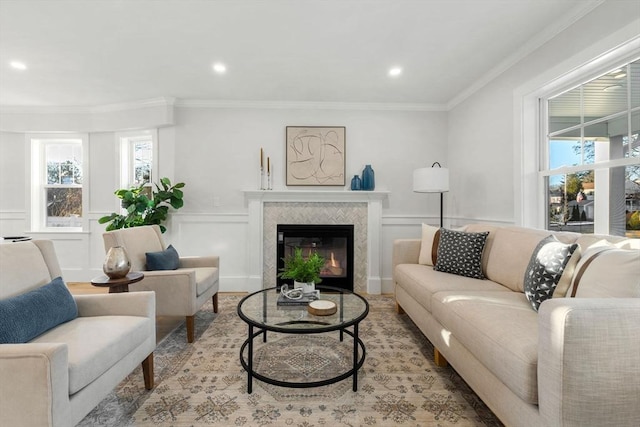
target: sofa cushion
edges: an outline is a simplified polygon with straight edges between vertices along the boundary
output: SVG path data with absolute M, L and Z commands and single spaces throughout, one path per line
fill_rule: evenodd
M 437 251 L 440 234 L 440 229 L 437 227 L 430 226 L 426 224 L 422 224 L 422 238 L 418 264 L 434 266 L 437 258 Z
M 570 244 L 565 244 L 558 241 L 556 237 L 550 235 L 538 243 L 531 256 L 524 278 L 524 292 L 532 307 L 537 312 L 541 301 L 551 298 L 567 264 L 572 255 L 578 246 L 576 243 Z
M 442 229 L 440 231 L 440 238 L 438 246 L 438 253 L 435 268 L 438 271 L 479 279 L 484 279 L 484 275 L 482 269 L 482 257 L 485 244 L 489 232 L 480 232 L 476 233 Z
M 435 292 L 448 291 L 499 291 L 510 292 L 507 288 L 488 280 L 479 280 L 462 276 L 454 275 L 437 271 L 429 266 L 414 264 L 401 264 L 396 266 L 394 274 L 397 286 L 401 287 L 429 312 L 431 312 L 432 296 Z
M 89 384 L 125 357 L 146 340 L 148 336 L 150 318 L 134 316 L 93 316 L 89 317 L 79 317 L 72 321 L 61 325 L 40 336 L 31 342 L 48 343 L 65 343 L 68 347 L 69 375 L 69 395 L 74 394 Z
M 49 283 L 37 289 L 9 298 L 0 301 L 0 344 L 13 343 L 25 343 L 60 324 L 70 321 L 78 316 L 78 309 L 75 301 L 61 278 L 57 277 Z
M 493 234 L 492 244 L 489 250 L 486 271 L 487 278 L 508 287 L 512 290 L 518 292 L 524 292 L 524 275 L 532 253 L 539 242 L 551 233 L 545 230 L 538 230 L 514 226 L 498 228 Z M 574 243 L 579 235 L 575 233 L 553 233 L 562 243 Z
M 179 265 L 179 254 L 172 245 L 169 245 L 166 250 L 154 252 L 145 252 L 146 260 L 146 270 L 176 270 Z
M 576 297 L 597 298 L 640 298 L 640 250 L 599 247 L 588 251 L 576 268 L 576 273 L 571 294 Z
M 52 276 L 46 261 L 40 249 L 35 243 L 35 241 L 20 242 L 0 244 L 0 298 L 6 298 L 19 295 L 31 290 L 36 289 L 49 282 L 58 275 Z
M 532 310 L 524 294 L 510 291 L 502 292 L 464 291 L 460 292 L 439 292 L 434 294 L 432 300 L 433 313 L 440 323 L 488 369 L 512 391 L 527 403 L 536 404 L 538 400 L 537 380 L 538 332 L 538 314 Z

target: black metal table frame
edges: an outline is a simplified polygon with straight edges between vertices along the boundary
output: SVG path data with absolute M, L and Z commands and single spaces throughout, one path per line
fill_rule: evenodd
M 365 305 L 363 313 L 350 321 L 334 325 L 318 321 L 300 320 L 290 321 L 275 325 L 261 324 L 249 318 L 242 313 L 241 307 L 244 301 L 258 293 L 263 292 L 263 306 L 266 311 L 267 292 L 275 290 L 277 288 L 270 288 L 255 292 L 243 298 L 238 304 L 237 311 L 240 318 L 248 324 L 248 337 L 241 346 L 240 353 L 240 362 L 248 375 L 247 390 L 248 394 L 252 394 L 252 383 L 254 378 L 273 385 L 294 388 L 305 388 L 329 385 L 343 380 L 351 376 L 353 377 L 353 391 L 357 391 L 357 373 L 364 363 L 366 355 L 366 351 L 363 341 L 358 337 L 359 323 L 367 316 L 369 309 L 368 302 L 358 294 L 352 294 L 361 298 Z M 267 331 L 290 334 L 315 334 L 338 331 L 340 332 L 340 339 L 342 343 L 344 332 L 353 338 L 353 368 L 334 377 L 323 380 L 310 382 L 291 382 L 278 380 L 264 376 L 253 369 L 254 338 L 262 334 L 264 343 L 267 339 Z M 339 313 L 343 317 L 343 294 L 352 292 L 341 289 L 318 285 L 318 289 L 341 293 Z M 303 328 L 285 328 L 281 326 L 292 324 L 308 324 L 310 323 L 318 325 L 326 324 L 328 326 L 313 329 Z M 246 361 L 244 357 L 245 348 L 248 348 Z M 353 331 L 347 330 L 349 326 L 353 326 Z M 266 312 L 264 315 L 266 323 Z

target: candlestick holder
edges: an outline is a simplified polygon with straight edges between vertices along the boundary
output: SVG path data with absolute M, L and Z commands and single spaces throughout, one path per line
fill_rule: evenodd
M 264 168 L 262 167 L 260 167 L 259 172 L 259 182 L 258 189 L 261 190 L 265 190 L 265 181 L 264 183 L 265 177 Z
M 272 174 L 269 172 L 267 172 L 267 190 L 271 190 L 273 189 L 272 180 Z

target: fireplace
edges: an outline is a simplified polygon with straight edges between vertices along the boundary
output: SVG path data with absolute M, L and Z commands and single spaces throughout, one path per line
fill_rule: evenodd
M 296 248 L 301 248 L 304 255 L 316 252 L 325 259 L 325 265 L 320 274 L 323 285 L 354 291 L 354 225 L 290 224 L 277 224 L 277 268 L 278 272 L 284 265 L 283 258 L 292 254 Z M 292 280 L 277 278 L 277 288 L 286 283 L 292 287 Z

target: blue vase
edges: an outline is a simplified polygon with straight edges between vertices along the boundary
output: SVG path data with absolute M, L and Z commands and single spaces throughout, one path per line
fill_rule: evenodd
M 351 190 L 353 191 L 357 191 L 362 190 L 362 182 L 361 178 L 357 175 L 354 175 L 354 176 L 351 181 Z
M 369 191 L 373 191 L 375 188 L 375 175 L 374 171 L 370 165 L 366 165 L 362 173 L 362 190 Z

